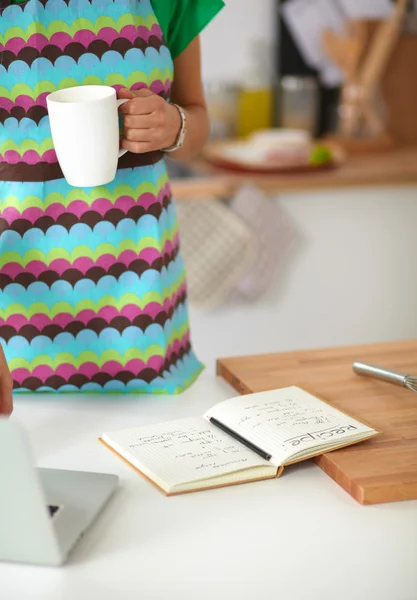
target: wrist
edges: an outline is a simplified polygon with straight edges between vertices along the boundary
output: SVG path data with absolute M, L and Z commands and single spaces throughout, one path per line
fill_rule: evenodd
M 183 146 L 187 129 L 187 118 L 185 113 L 183 109 L 179 106 L 175 104 L 170 104 L 169 106 L 176 114 L 176 120 L 172 122 L 176 124 L 174 127 L 175 131 L 175 136 L 174 140 L 164 146 L 163 150 L 166 152 L 175 152 Z
M 182 125 L 182 121 L 181 116 L 176 106 L 167 102 L 168 119 L 169 125 L 166 138 L 164 143 L 164 147 L 168 148 L 174 146 L 176 143 L 180 133 Z

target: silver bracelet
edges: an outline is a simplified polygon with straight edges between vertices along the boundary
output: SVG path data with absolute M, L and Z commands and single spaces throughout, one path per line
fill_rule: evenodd
M 179 132 L 178 136 L 174 145 L 164 149 L 164 152 L 171 153 L 176 151 L 183 147 L 187 130 L 187 119 L 184 111 L 181 107 L 176 104 L 172 104 L 178 111 L 180 115 L 181 119 L 181 128 Z

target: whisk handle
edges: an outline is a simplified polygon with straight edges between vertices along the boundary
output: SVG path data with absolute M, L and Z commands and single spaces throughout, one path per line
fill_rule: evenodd
M 379 367 L 365 363 L 359 362 L 355 362 L 353 365 L 353 371 L 359 375 L 372 377 L 384 381 L 401 386 L 406 387 L 407 375 L 393 370 L 389 370 Z

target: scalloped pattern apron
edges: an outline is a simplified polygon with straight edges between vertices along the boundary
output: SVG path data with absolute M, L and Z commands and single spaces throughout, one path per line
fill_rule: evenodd
M 126 154 L 120 161 L 117 177 L 109 186 L 81 189 L 71 188 L 63 178 L 53 147 L 45 101 L 49 92 L 72 86 L 99 84 L 135 90 L 145 87 L 169 100 L 173 77 L 173 62 L 149 0 L 30 0 L 23 4 L 3 6 L 0 17 L 0 338 L 13 378 L 15 392 L 113 392 L 178 393 L 194 381 L 203 368 L 191 348 L 184 265 L 179 250 L 177 218 L 162 152 L 140 155 Z

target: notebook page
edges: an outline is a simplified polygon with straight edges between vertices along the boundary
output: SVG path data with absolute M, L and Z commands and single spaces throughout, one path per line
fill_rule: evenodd
M 231 399 L 217 405 L 206 414 L 206 418 L 214 417 L 227 426 L 266 452 L 272 455 L 274 464 L 282 465 L 292 456 L 324 444 L 335 443 L 342 445 L 352 438 L 366 433 L 373 434 L 374 430 L 332 407 L 297 387 L 290 387 Z
M 202 480 L 245 469 L 261 466 L 272 466 L 268 462 L 202 418 L 186 419 L 110 433 L 103 434 L 102 439 L 127 460 L 161 485 L 162 482 L 171 486 Z

